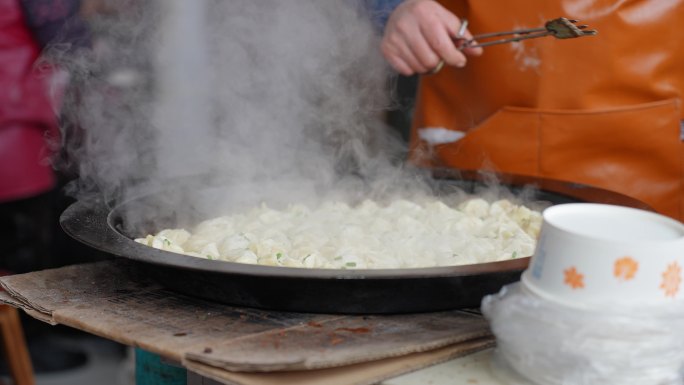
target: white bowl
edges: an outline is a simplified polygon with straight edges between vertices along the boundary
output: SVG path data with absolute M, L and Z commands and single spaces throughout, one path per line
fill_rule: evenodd
M 542 297 L 570 306 L 595 308 L 600 306 L 625 305 L 656 305 L 684 299 L 684 288 L 682 284 L 684 265 L 684 224 L 653 212 L 613 205 L 575 203 L 553 206 L 543 211 L 543 222 L 539 241 L 529 267 L 522 275 L 523 286 Z

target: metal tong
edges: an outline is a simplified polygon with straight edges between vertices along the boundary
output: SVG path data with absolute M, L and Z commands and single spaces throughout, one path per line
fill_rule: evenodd
M 474 48 L 516 42 L 523 40 L 552 36 L 558 39 L 565 39 L 596 35 L 598 32 L 594 29 L 588 30 L 588 25 L 576 25 L 578 20 L 562 17 L 545 22 L 544 28 L 522 29 L 510 31 L 479 34 L 470 39 L 465 39 L 464 35 L 468 25 L 468 21 L 463 18 L 459 31 L 454 39 L 457 40 L 459 49 Z M 435 74 L 441 70 L 444 65 L 444 60 L 441 60 L 436 67 L 429 72 L 429 74 Z M 488 41 L 483 40 L 511 35 L 511 37 Z
M 468 20 L 463 20 L 461 27 L 456 38 L 461 41 L 459 49 L 483 47 L 494 45 L 520 41 L 548 36 L 552 36 L 558 39 L 565 39 L 596 35 L 598 31 L 593 29 L 587 31 L 588 25 L 575 25 L 579 20 L 568 19 L 564 17 L 560 17 L 546 22 L 544 27 L 540 28 L 514 30 L 512 31 L 488 33 L 474 36 L 470 39 L 465 40 L 461 38 L 465 32 L 468 24 Z M 513 37 L 490 41 L 483 41 L 483 40 L 497 37 L 508 36 L 513 34 Z

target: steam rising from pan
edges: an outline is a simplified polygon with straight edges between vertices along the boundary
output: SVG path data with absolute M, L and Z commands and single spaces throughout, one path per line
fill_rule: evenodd
M 387 69 L 378 49 L 379 37 L 371 22 L 371 15 L 360 1 L 320 0 L 261 1 L 243 0 L 157 0 L 141 2 L 120 1 L 117 14 L 101 16 L 94 22 L 95 50 L 67 62 L 75 84 L 65 106 L 69 124 L 65 128 L 66 166 L 77 168 L 80 178 L 70 191 L 79 198 L 102 193 L 109 199 L 119 201 L 166 186 L 185 177 L 201 175 L 182 193 L 188 207 L 210 207 L 214 216 L 221 206 L 235 206 L 220 196 L 214 203 L 193 196 L 191 191 L 207 184 L 227 183 L 253 193 L 254 200 L 308 202 L 333 193 L 336 198 L 353 199 L 356 194 L 406 190 L 410 178 L 399 166 L 403 146 L 382 124 L 382 111 L 388 106 Z M 129 215 L 151 215 L 147 212 Z

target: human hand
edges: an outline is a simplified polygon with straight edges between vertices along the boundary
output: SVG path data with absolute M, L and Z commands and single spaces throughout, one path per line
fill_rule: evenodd
M 482 48 L 466 48 L 460 51 L 454 39 L 469 39 L 473 37 L 467 29 L 462 36 L 457 36 L 461 27 L 461 22 L 459 18 L 434 0 L 406 0 L 399 5 L 390 16 L 386 27 L 381 46 L 383 55 L 393 68 L 404 75 L 412 75 L 416 73 L 428 73 L 437 68 L 441 61 L 452 66 L 463 67 L 466 63 L 466 55 L 479 56 L 482 52 Z

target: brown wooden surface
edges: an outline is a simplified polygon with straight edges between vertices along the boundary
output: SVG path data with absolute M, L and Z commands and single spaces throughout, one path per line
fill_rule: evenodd
M 460 344 L 451 345 L 421 353 L 415 353 L 368 362 L 353 364 L 339 367 L 315 370 L 305 370 L 281 372 L 231 372 L 197 362 L 189 362 L 187 367 L 205 378 L 212 379 L 230 384 L 246 385 L 367 385 L 379 383 L 384 380 L 480 351 L 493 346 L 494 342 L 489 337 L 465 342 Z
M 7 305 L 0 305 L 0 333 L 2 336 L 2 345 L 4 356 L 7 362 L 11 376 L 15 385 L 35 385 L 32 366 L 19 316 L 16 309 Z
M 440 312 L 431 314 L 363 317 L 337 316 L 316 321 L 312 320 L 285 328 L 277 328 L 244 337 L 214 342 L 188 350 L 185 358 L 234 371 L 262 372 L 327 368 L 363 362 L 431 350 L 468 341 L 489 335 L 488 329 L 479 316 L 464 313 Z
M 277 372 L 344 367 L 398 357 L 408 358 L 415 365 L 404 365 L 406 371 L 436 363 L 447 356 L 420 355 L 451 347 L 448 357 L 488 347 L 492 341 L 486 321 L 480 316 L 460 311 L 452 311 L 422 314 L 386 316 L 358 316 L 288 313 L 233 307 L 174 293 L 139 275 L 130 261 L 106 261 L 1 278 L 0 282 L 7 292 L 0 300 L 26 310 L 44 321 L 66 325 L 129 345 L 136 346 L 190 366 L 201 368 L 226 381 L 229 374 L 235 376 L 237 372 Z M 381 373 L 397 375 L 398 368 Z

